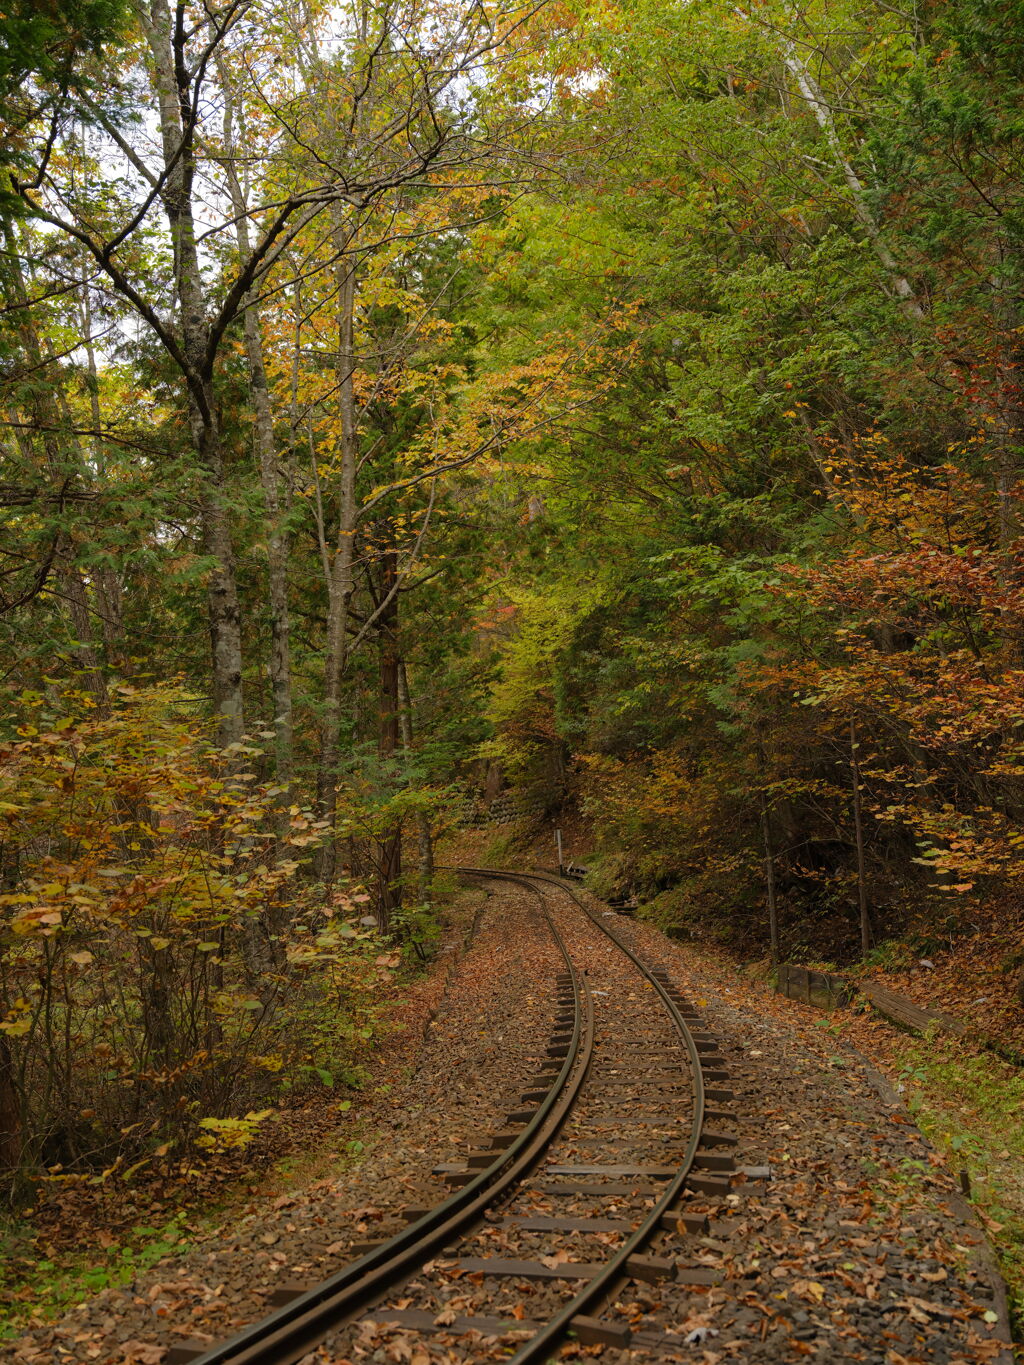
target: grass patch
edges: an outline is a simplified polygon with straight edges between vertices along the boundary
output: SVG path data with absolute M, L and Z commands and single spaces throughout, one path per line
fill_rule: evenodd
M 69 1308 L 104 1289 L 127 1284 L 166 1257 L 184 1252 L 191 1243 L 192 1229 L 186 1226 L 187 1214 L 183 1211 L 156 1225 L 138 1224 L 104 1247 L 96 1246 L 86 1251 L 43 1254 L 27 1223 L 11 1222 L 0 1228 L 0 1251 L 5 1267 L 4 1281 L 0 1282 L 0 1341 L 15 1337 L 32 1323 L 50 1320 Z
M 909 1107 L 919 1125 L 936 1147 L 945 1152 L 954 1169 L 966 1170 L 970 1176 L 973 1201 L 980 1212 L 1007 1283 L 1015 1341 L 1024 1342 L 1024 1080 L 1024 1072 L 989 1054 L 974 1054 L 955 1039 L 939 1036 L 907 1040 L 898 1050 L 898 1061 Z
M 528 850 L 530 835 L 523 821 L 518 821 L 498 831 L 487 841 L 481 852 L 481 866 L 500 868 L 514 868 L 520 865 L 523 853 Z

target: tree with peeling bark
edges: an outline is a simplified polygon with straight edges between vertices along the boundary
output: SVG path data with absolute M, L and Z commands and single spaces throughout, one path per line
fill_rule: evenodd
M 238 211 L 230 173 L 226 194 L 219 158 L 207 148 L 232 101 L 216 88 L 217 69 L 243 59 L 247 26 L 275 18 L 273 9 L 238 0 L 214 12 L 167 0 L 138 1 L 134 13 L 143 40 L 118 82 L 122 101 L 141 86 L 148 113 L 158 127 L 155 145 L 144 122 L 111 116 L 84 96 L 109 145 L 97 154 L 124 165 L 135 195 L 115 213 L 95 213 L 95 182 L 65 158 L 62 141 L 72 111 L 59 107 L 41 122 L 37 169 L 32 176 L 13 174 L 12 183 L 32 218 L 81 245 L 109 289 L 128 302 L 167 353 L 181 377 L 196 468 L 197 496 L 209 569 L 207 594 L 215 702 L 223 745 L 240 744 L 244 732 L 242 619 L 226 472 L 218 367 L 226 334 L 271 282 L 289 247 L 324 211 L 344 204 L 357 216 L 403 185 L 423 185 L 466 162 L 469 136 L 454 93 L 523 24 L 531 11 L 519 9 L 495 24 L 486 11 L 364 5 L 341 17 L 344 56 L 338 78 L 342 88 L 333 125 L 324 136 L 316 93 L 299 85 L 296 65 L 276 78 L 277 100 L 260 71 L 246 66 L 247 93 L 272 123 L 268 153 L 275 173 L 269 196 Z M 140 236 L 152 228 L 155 213 L 163 216 L 174 288 L 174 308 L 160 302 L 137 257 Z M 308 152 L 312 179 L 303 171 L 277 182 L 296 146 Z M 241 223 L 244 244 L 222 274 L 216 260 Z M 381 83 L 388 93 L 386 112 L 368 127 L 365 110 L 382 108 Z M 334 11 L 309 9 L 311 22 L 334 22 Z M 352 252 L 339 244 L 336 259 L 344 263 Z

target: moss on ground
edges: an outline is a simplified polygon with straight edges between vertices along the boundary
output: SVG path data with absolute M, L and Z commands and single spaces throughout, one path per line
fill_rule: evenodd
M 122 1233 L 118 1240 L 107 1236 L 107 1245 L 96 1245 L 87 1251 L 61 1252 L 54 1250 L 41 1258 L 26 1223 L 13 1221 L 0 1230 L 0 1254 L 6 1267 L 4 1281 L 0 1283 L 0 1341 L 17 1336 L 30 1322 L 49 1319 L 105 1288 L 132 1283 L 142 1273 L 166 1257 L 181 1253 L 189 1247 L 194 1229 L 186 1223 L 186 1214 L 182 1211 L 171 1218 L 153 1225 L 140 1224 Z
M 975 1053 L 954 1038 L 935 1036 L 901 1042 L 897 1056 L 905 1098 L 918 1124 L 937 1148 L 945 1152 L 953 1169 L 968 1172 L 972 1198 L 983 1219 L 1007 1283 L 1015 1340 L 1024 1344 L 1024 1072 L 987 1053 Z

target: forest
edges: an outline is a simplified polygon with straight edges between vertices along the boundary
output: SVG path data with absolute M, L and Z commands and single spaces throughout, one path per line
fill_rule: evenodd
M 671 933 L 750 958 L 851 964 L 900 943 L 920 957 L 982 930 L 1024 1012 L 1024 422 L 1020 370 L 1024 352 L 1024 10 L 1013 0 L 752 0 L 500 0 L 10 0 L 0 55 L 0 1166 L 7 1200 L 25 1204 L 39 1171 L 95 1178 L 243 1145 L 283 1093 L 342 1083 L 374 1029 L 375 1000 L 397 968 L 431 955 L 446 839 L 506 792 L 526 827 L 585 829 L 590 883 Z

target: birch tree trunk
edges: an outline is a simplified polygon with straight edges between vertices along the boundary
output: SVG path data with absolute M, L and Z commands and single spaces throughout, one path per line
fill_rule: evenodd
M 869 203 L 865 188 L 843 148 L 836 127 L 833 111 L 821 89 L 791 43 L 787 43 L 783 59 L 824 136 L 834 161 L 849 190 L 855 214 L 865 230 L 874 252 L 885 271 L 905 313 L 915 321 L 923 321 L 925 314 L 914 290 L 882 236 L 881 230 Z

